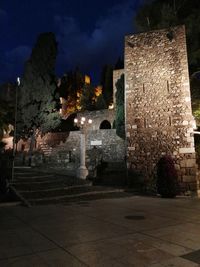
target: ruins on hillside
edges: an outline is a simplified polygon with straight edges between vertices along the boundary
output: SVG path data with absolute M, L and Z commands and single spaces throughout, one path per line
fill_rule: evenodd
M 189 184 L 191 189 L 196 189 L 196 164 L 193 131 L 194 125 L 194 119 L 192 115 L 188 69 L 185 29 L 185 26 L 178 26 L 173 28 L 142 33 L 141 34 L 129 35 L 125 37 L 125 66 L 124 70 L 125 76 L 125 117 L 127 149 L 127 167 L 143 173 L 146 178 L 150 177 L 155 170 L 156 164 L 162 155 L 166 154 L 173 156 L 179 176 L 180 181 Z

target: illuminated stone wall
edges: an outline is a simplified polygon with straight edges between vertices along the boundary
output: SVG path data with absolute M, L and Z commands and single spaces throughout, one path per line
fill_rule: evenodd
M 188 183 L 192 186 L 196 187 L 196 165 L 194 143 L 194 139 L 192 135 L 194 121 L 192 117 L 187 58 L 185 31 L 184 26 L 179 26 L 168 30 L 162 30 L 126 36 L 125 39 L 125 85 L 126 119 L 127 157 L 127 162 L 128 168 L 137 170 L 142 172 L 145 176 L 150 177 L 155 170 L 156 164 L 161 156 L 165 154 L 173 155 L 179 175 L 180 181 Z
M 47 134 L 42 137 L 39 136 L 37 139 L 38 149 L 49 154 L 52 164 L 58 165 L 58 161 L 64 162 L 68 157 L 69 151 L 71 154 L 73 159 L 75 159 L 77 166 L 79 165 L 80 147 L 80 131 L 72 131 L 68 133 L 51 133 Z M 86 137 L 86 148 L 88 156 L 86 160 L 89 162 L 93 156 L 94 155 L 89 156 L 89 152 L 95 147 L 101 151 L 102 156 L 102 160 L 107 161 L 124 161 L 125 149 L 125 144 L 124 140 L 117 136 L 115 129 L 104 129 L 102 130 L 88 130 Z M 67 166 L 68 161 L 66 160 L 65 166 Z
M 86 147 L 87 153 L 87 157 L 86 161 L 89 163 L 93 156 L 90 152 L 95 146 L 101 151 L 103 161 L 124 161 L 125 151 L 125 141 L 116 135 L 116 130 L 112 128 L 115 118 L 115 110 L 107 110 L 89 111 L 81 112 L 77 114 L 77 118 L 79 119 L 84 116 L 85 118 L 92 119 L 92 124 L 87 127 Z M 48 133 L 42 136 L 39 135 L 37 138 L 36 146 L 35 150 L 44 153 L 47 163 L 50 159 L 52 167 L 57 167 L 68 168 L 69 162 L 69 153 L 74 161 L 79 167 L 80 145 L 80 131 L 72 131 L 70 132 L 66 132 Z M 22 153 L 22 147 L 24 147 L 24 151 L 28 153 L 30 143 L 28 141 L 20 140 L 18 143 L 18 151 Z M 109 123 L 111 128 L 109 129 L 100 129 L 101 124 L 105 121 Z M 21 154 L 21 160 L 19 157 L 19 161 L 21 164 L 23 154 Z
M 86 111 L 78 113 L 77 114 L 77 118 L 79 119 L 82 117 L 84 117 L 88 119 L 92 119 L 92 124 L 87 127 L 90 130 L 96 130 L 100 129 L 100 126 L 103 121 L 107 121 L 110 123 L 111 127 L 112 128 L 113 128 L 113 124 L 115 119 L 115 111 L 114 109 L 110 110 L 108 109 L 104 109 L 102 110 L 90 111 Z

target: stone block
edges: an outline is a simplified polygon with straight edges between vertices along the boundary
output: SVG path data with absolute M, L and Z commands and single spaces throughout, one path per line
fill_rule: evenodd
M 196 165 L 196 160 L 194 159 L 187 159 L 186 162 L 186 166 L 187 168 L 191 168 L 194 167 L 195 169 Z
M 183 160 L 181 160 L 180 163 L 181 168 L 185 168 L 186 166 L 186 164 L 187 160 L 185 159 Z
M 183 148 L 179 148 L 179 153 L 181 154 L 194 153 L 195 153 L 195 151 L 194 147 L 181 147 Z
M 183 178 L 183 182 L 196 182 L 196 174 L 195 176 L 193 175 L 183 175 L 182 178 Z

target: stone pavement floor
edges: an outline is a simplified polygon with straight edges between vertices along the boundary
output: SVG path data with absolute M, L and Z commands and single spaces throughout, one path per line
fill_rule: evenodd
M 160 267 L 164 266 L 187 267 L 195 267 L 200 266 L 200 200 L 193 198 L 185 198 L 167 199 L 148 197 L 132 196 L 123 198 L 103 199 L 85 202 L 68 203 L 56 205 L 36 206 L 29 208 L 20 206 L 12 207 L 0 207 L 0 267 L 41 267 L 45 266 L 60 267 L 82 267 L 86 266 L 97 267 L 119 267 L 123 266 L 148 267 Z

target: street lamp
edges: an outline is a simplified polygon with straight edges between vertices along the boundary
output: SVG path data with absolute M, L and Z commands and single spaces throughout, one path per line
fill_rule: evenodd
M 86 178 L 88 174 L 88 170 L 85 165 L 86 151 L 86 134 L 87 126 L 91 124 L 93 120 L 89 119 L 87 121 L 85 117 L 81 117 L 81 119 L 79 119 L 75 118 L 74 120 L 75 126 L 76 124 L 79 128 L 80 127 L 80 162 L 80 166 L 77 170 L 77 177 L 82 179 L 86 179 Z
M 17 77 L 17 85 L 15 95 L 15 111 L 14 124 L 14 128 L 13 143 L 13 157 L 12 172 L 12 181 L 14 178 L 14 160 L 16 152 L 17 149 L 15 145 L 16 145 L 16 140 L 17 132 L 16 128 L 17 122 L 17 108 L 18 89 L 20 85 L 20 77 Z

